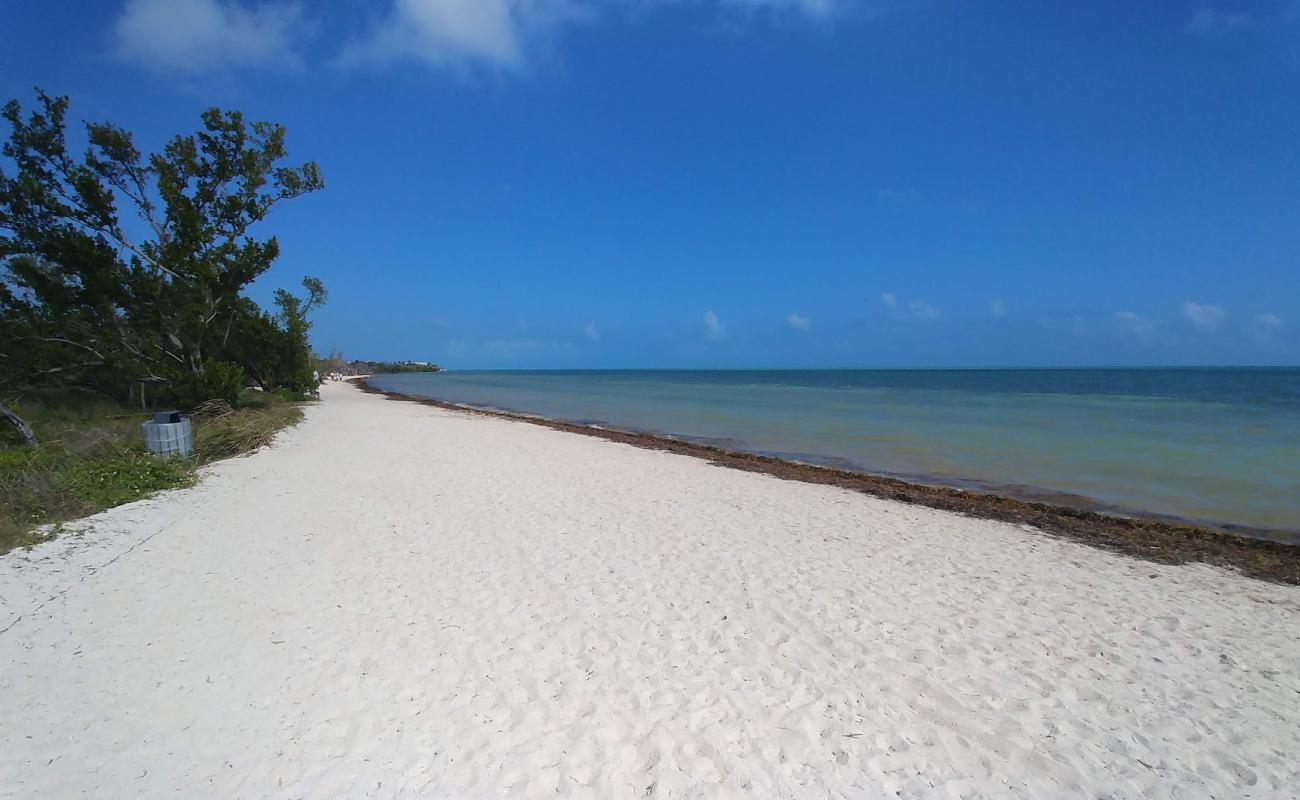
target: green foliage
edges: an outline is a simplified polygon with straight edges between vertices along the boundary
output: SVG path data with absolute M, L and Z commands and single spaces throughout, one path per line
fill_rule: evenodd
M 315 390 L 318 382 L 313 376 L 315 362 L 308 340 L 310 325 L 307 316 L 311 309 L 323 304 L 328 296 L 320 280 L 308 277 L 301 282 L 307 293 L 307 299 L 302 299 L 282 289 L 275 291 L 275 303 L 278 309 L 278 318 L 284 338 L 282 357 L 284 375 L 280 386 L 303 395 Z
M 301 402 L 314 399 L 309 393 L 296 391 L 287 387 L 279 387 L 272 392 L 272 395 L 278 400 L 282 402 Z
M 190 485 L 194 477 L 190 464 L 182 458 L 160 458 L 141 449 L 128 448 L 115 458 L 96 461 L 75 463 L 62 471 L 61 478 L 65 491 L 75 496 L 90 507 L 107 508 L 141 499 L 159 490 Z
M 390 364 L 386 363 L 381 365 L 380 372 L 389 373 L 416 373 L 437 372 L 440 368 L 432 364 L 425 364 L 409 362 L 398 362 Z
M 306 298 L 300 298 L 282 289 L 275 292 L 276 314 L 263 312 L 249 301 L 241 301 L 240 312 L 232 328 L 228 346 L 231 357 L 238 361 L 250 378 L 268 392 L 283 387 L 298 396 L 303 396 L 317 388 L 312 374 L 316 366 L 308 338 L 311 325 L 308 316 L 309 312 L 325 302 L 327 294 L 319 280 L 308 277 L 301 282 L 307 293 Z
M 195 422 L 197 462 L 257 448 L 301 413 L 280 399 L 312 390 L 308 312 L 326 299 L 319 280 L 305 279 L 306 298 L 278 291 L 274 314 L 264 311 L 242 293 L 279 255 L 276 238 L 258 238 L 254 229 L 276 204 L 323 187 L 317 165 L 285 166 L 284 128 L 267 122 L 246 122 L 238 112 L 206 111 L 198 133 L 174 137 L 156 154 L 140 153 L 130 133 L 105 122 L 84 125 L 85 150 L 68 142 L 65 119 L 69 101 L 37 91 L 37 108 L 28 114 L 13 100 L 0 113 L 11 130 L 0 160 L 0 388 L 21 396 L 19 403 L 6 396 L 0 411 L 13 426 L 0 426 L 0 551 L 32 540 L 32 525 L 73 518 L 191 481 L 193 461 L 160 460 L 142 449 L 136 398 L 164 399 L 183 409 L 208 409 Z M 237 408 L 247 373 L 266 389 L 257 408 Z M 33 423 L 39 446 L 24 445 L 16 434 L 24 418 Z
M 192 481 L 192 464 L 182 459 L 161 459 L 146 452 L 139 441 L 139 416 L 128 418 L 101 416 L 106 405 L 93 398 L 82 406 L 90 416 L 77 419 L 72 411 L 80 398 L 73 397 L 46 407 L 38 402 L 27 410 L 44 442 L 40 447 L 0 447 L 0 552 L 48 538 L 32 532 L 37 525 L 84 516 L 114 505 L 141 499 L 158 490 L 189 485 Z
M 197 373 L 177 371 L 166 386 L 163 395 L 165 402 L 183 411 L 192 411 L 208 400 L 221 400 L 231 405 L 237 403 L 243 384 L 243 370 L 236 364 L 221 361 L 209 360 L 204 363 L 203 372 Z
M 193 419 L 196 457 L 200 464 L 254 451 L 268 444 L 280 430 L 301 420 L 303 413 L 296 403 L 274 400 L 258 407 L 233 408 L 222 402 L 211 402 L 200 408 Z
M 245 388 L 240 393 L 235 407 L 246 409 L 263 409 L 275 404 L 279 400 L 271 394 L 257 389 Z
M 438 372 L 441 368 L 437 365 L 426 362 L 413 362 L 409 361 L 397 362 L 351 361 L 346 363 L 344 372 L 355 374 L 422 373 Z
M 285 166 L 285 128 L 266 122 L 246 123 L 240 113 L 210 109 L 202 114 L 199 133 L 174 137 L 157 153 L 145 155 L 134 146 L 132 134 L 105 122 L 85 124 L 86 149 L 80 156 L 67 140 L 65 118 L 69 101 L 37 91 L 38 108 L 26 115 L 16 100 L 4 105 L 2 115 L 12 131 L 1 152 L 13 174 L 0 169 L 0 386 L 84 386 L 121 398 L 146 385 L 156 385 L 189 373 L 194 383 L 174 390 L 188 399 L 213 392 L 216 386 L 198 381 L 212 358 L 242 365 L 252 351 L 270 342 L 283 371 L 285 384 L 300 391 L 302 370 L 297 362 L 310 360 L 305 313 L 325 299 L 319 280 L 307 279 L 309 298 L 268 316 L 241 292 L 269 268 L 280 252 L 276 238 L 256 238 L 252 229 L 278 203 L 323 187 L 318 165 Z M 262 321 L 270 324 L 236 349 L 231 347 L 231 332 L 246 324 L 256 328 Z M 224 397 L 228 375 L 224 372 L 217 379 Z
M 258 406 L 232 408 L 221 400 L 204 405 L 193 420 L 196 454 L 194 459 L 162 458 L 146 452 L 141 445 L 140 424 L 148 415 L 132 413 L 116 402 L 95 395 L 66 391 L 29 393 L 18 405 L 36 429 L 43 443 L 37 448 L 0 443 L 0 553 L 47 539 L 51 534 L 36 532 L 36 526 L 82 517 L 119 504 L 139 500 L 159 490 L 187 486 L 194 481 L 194 467 L 214 460 L 248 452 L 269 442 L 276 432 L 301 419 L 301 409 L 265 393 L 249 392 L 244 395 L 265 395 Z
M 115 399 L 92 393 L 65 389 L 57 390 L 28 390 L 20 398 L 7 398 L 12 406 L 30 419 L 43 441 L 78 458 L 97 458 L 107 454 L 105 443 L 121 437 L 139 433 L 138 424 L 147 417 L 137 414 L 131 414 Z M 0 447 L 19 444 L 8 431 L 0 430 Z M 95 425 L 87 424 L 87 420 L 95 420 Z

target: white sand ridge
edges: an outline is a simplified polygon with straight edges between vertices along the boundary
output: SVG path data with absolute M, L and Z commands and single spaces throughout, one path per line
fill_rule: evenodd
M 268 451 L 210 467 L 199 486 L 97 515 L 87 532 L 0 561 L 0 796 L 21 797 L 820 797 L 1294 797 L 1300 779 L 1300 591 L 1205 567 L 1161 567 L 997 523 L 759 475 L 535 426 L 389 401 L 333 384 L 305 423 Z

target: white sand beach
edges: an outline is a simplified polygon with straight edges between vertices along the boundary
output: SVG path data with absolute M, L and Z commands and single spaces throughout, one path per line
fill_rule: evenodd
M 15 798 L 211 797 L 215 798 L 568 797 L 605 798 L 1279 798 L 1300 796 L 1300 591 L 1205 566 L 1159 566 L 1008 525 L 710 465 L 702 461 L 521 423 L 393 401 L 332 383 L 304 422 L 263 452 L 207 467 L 199 485 L 96 515 L 49 544 L 0 558 L 0 795 Z

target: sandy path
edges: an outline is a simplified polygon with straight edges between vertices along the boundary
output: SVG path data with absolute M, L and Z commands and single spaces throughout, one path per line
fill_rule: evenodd
M 383 400 L 346 386 L 330 386 L 308 420 L 271 450 L 214 466 L 199 486 L 100 514 L 86 532 L 0 561 L 0 797 L 856 797 L 1291 797 L 1300 784 L 1300 592 L 1203 567 L 1158 567 L 1012 527 L 707 465 L 700 461 L 522 424 Z

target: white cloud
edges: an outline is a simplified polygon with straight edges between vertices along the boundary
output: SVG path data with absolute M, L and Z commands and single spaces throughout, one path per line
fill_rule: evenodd
M 1253 319 L 1254 324 L 1261 329 L 1272 330 L 1280 329 L 1283 325 L 1281 318 L 1274 314 L 1270 313 L 1261 313 L 1256 315 Z
M 508 69 L 522 66 L 525 17 L 536 4 L 511 0 L 396 0 L 390 12 L 364 38 L 348 43 L 339 59 L 345 65 L 383 65 L 405 60 L 421 61 L 436 66 L 456 66 L 473 63 Z
M 881 302 L 892 311 L 893 317 L 897 319 L 908 319 L 926 321 L 934 320 L 941 316 L 940 311 L 921 298 L 911 300 L 905 307 L 901 305 L 899 299 L 893 292 L 883 292 L 880 296 Z
M 657 8 L 684 4 L 688 0 L 387 0 L 372 23 L 342 46 L 336 62 L 343 66 L 384 66 L 407 61 L 456 70 L 480 68 L 510 72 L 521 72 L 552 46 L 564 28 L 608 14 L 638 15 Z M 161 73 L 197 74 L 236 67 L 295 67 L 301 65 L 300 46 L 316 27 L 304 14 L 304 6 L 320 16 L 324 4 L 307 4 L 302 0 L 125 0 L 125 8 L 113 27 L 116 49 L 121 57 Z M 798 17 L 815 20 L 831 19 L 852 8 L 860 11 L 859 0 L 694 0 L 695 4 L 716 6 L 727 17 Z
M 908 309 L 912 317 L 919 320 L 930 320 L 937 319 L 940 315 L 940 311 L 921 299 L 916 299 L 910 303 Z
M 810 329 L 811 325 L 811 319 L 796 313 L 790 313 L 786 319 L 789 326 L 797 330 L 806 331 Z
M 1193 13 L 1187 24 L 1187 31 L 1192 34 L 1207 35 L 1227 32 L 1244 28 L 1252 27 L 1255 23 L 1255 19 L 1250 14 L 1239 12 L 1218 10 L 1208 6 L 1203 6 Z
M 710 338 L 715 339 L 720 338 L 725 335 L 726 329 L 724 325 L 720 322 L 714 311 L 708 310 L 703 315 L 703 322 L 705 327 L 706 335 Z
M 481 68 L 511 72 L 523 71 L 568 27 L 613 11 L 638 11 L 676 4 L 683 0 L 456 0 L 395 0 L 386 15 L 370 30 L 344 47 L 338 62 L 344 66 L 384 66 L 403 61 L 421 62 L 436 68 L 464 69 Z M 853 0 L 712 0 L 733 15 L 765 11 L 775 14 L 786 11 L 814 19 L 827 19 L 846 7 Z
M 826 18 L 845 8 L 847 4 L 846 0 L 723 0 L 724 5 L 751 10 L 756 10 L 760 9 L 778 11 L 786 10 L 798 12 L 814 18 Z
M 342 66 L 383 66 L 410 61 L 455 70 L 480 68 L 520 73 L 544 54 L 567 27 L 608 14 L 638 14 L 655 8 L 682 4 L 687 0 L 387 0 L 372 24 L 343 45 L 336 61 Z M 301 65 L 300 45 L 316 28 L 304 15 L 305 6 L 322 15 L 321 4 L 307 4 L 300 0 L 128 0 L 113 29 L 119 56 L 157 72 L 192 75 L 239 67 L 295 67 Z M 712 4 L 729 17 L 765 16 L 828 19 L 849 8 L 857 0 L 694 0 Z
M 1124 333 L 1145 337 L 1155 332 L 1157 327 L 1155 322 L 1143 316 L 1131 311 L 1122 311 L 1114 313 L 1113 318 L 1118 328 Z
M 1006 309 L 1004 302 L 999 298 L 994 298 L 989 305 L 989 312 L 994 317 L 1001 317 L 1005 315 Z
M 1195 327 L 1201 330 L 1208 331 L 1215 330 L 1226 317 L 1226 312 L 1219 306 L 1207 304 L 1203 305 L 1189 300 L 1184 303 L 1182 309 L 1182 315 Z
M 238 0 L 127 0 L 125 9 L 114 25 L 115 46 L 120 57 L 158 72 L 195 74 L 236 67 L 297 67 L 301 62 L 297 49 L 299 42 L 314 29 L 304 16 L 298 2 L 271 2 L 250 6 Z
M 593 341 L 598 341 L 600 338 L 600 333 L 595 323 L 589 322 L 583 328 L 583 335 L 587 338 Z

